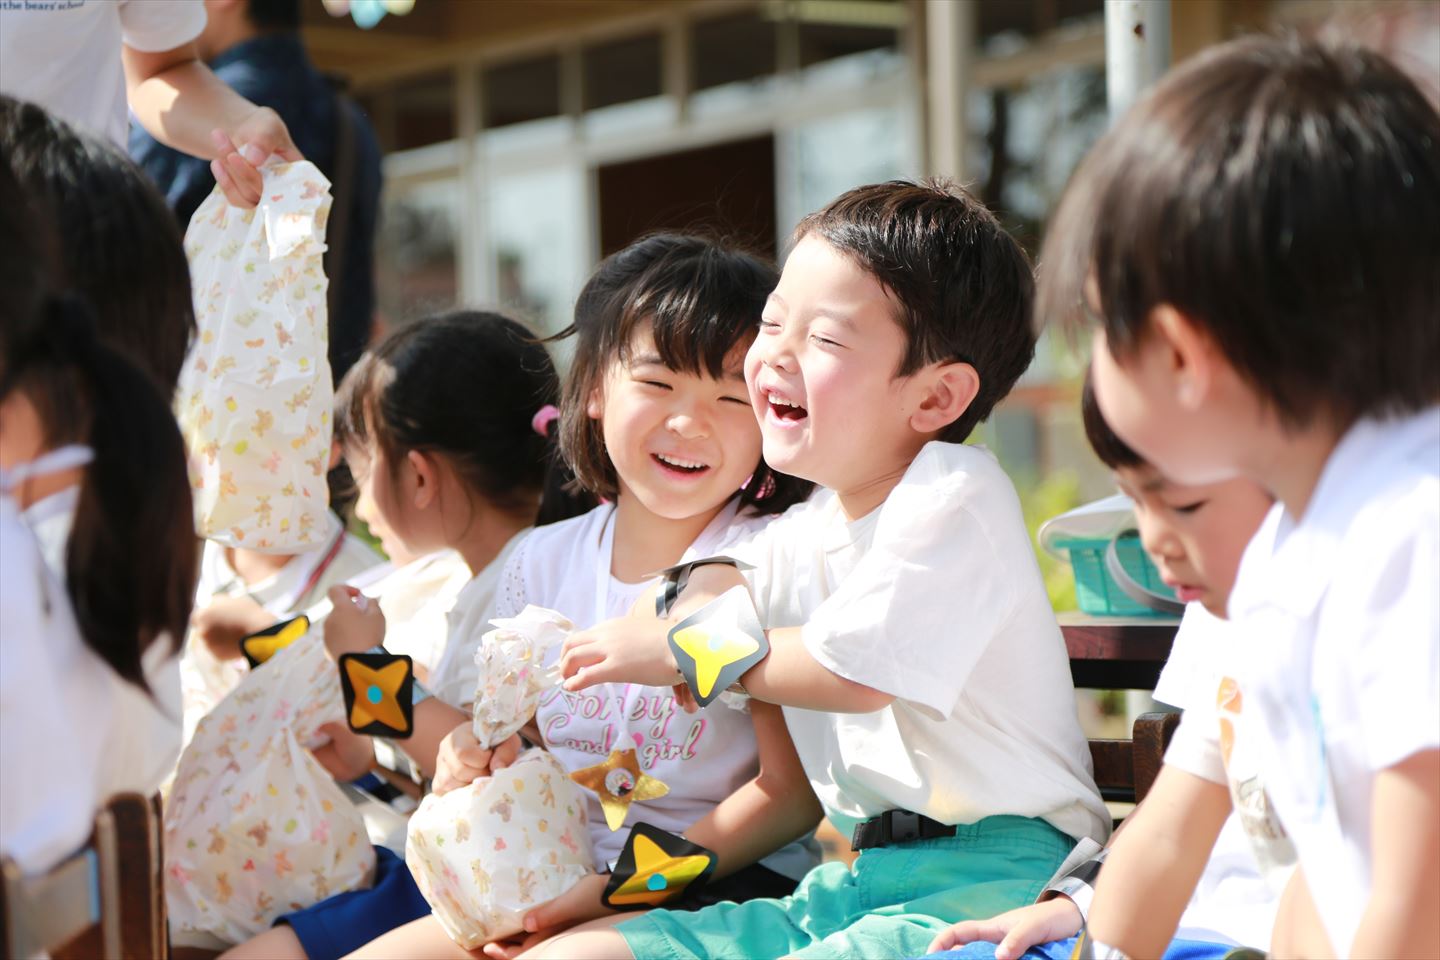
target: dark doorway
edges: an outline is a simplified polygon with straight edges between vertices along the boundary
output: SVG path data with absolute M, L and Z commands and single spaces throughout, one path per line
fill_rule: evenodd
M 611 254 L 648 232 L 664 229 L 709 229 L 773 259 L 776 253 L 776 197 L 773 135 L 764 136 L 599 167 L 597 177 L 601 255 Z

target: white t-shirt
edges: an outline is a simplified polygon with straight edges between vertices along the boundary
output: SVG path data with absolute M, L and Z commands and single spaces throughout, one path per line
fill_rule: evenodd
M 248 586 L 227 560 L 225 548 L 212 540 L 204 542 L 194 608 L 200 611 L 218 597 L 248 596 L 276 616 L 277 620 L 304 610 L 322 601 L 331 586 L 349 581 L 383 563 L 383 558 L 362 540 L 344 531 L 340 518 L 331 513 L 331 532 L 320 548 L 296 555 L 272 576 Z M 247 670 L 242 659 L 223 661 L 216 658 L 192 631 L 187 637 L 180 668 L 184 709 L 184 741 L 188 743 L 196 725 L 221 699 L 237 686 Z
M 1393 421 L 1362 421 L 1350 429 L 1330 456 L 1302 519 L 1297 520 L 1277 504 L 1246 550 L 1229 607 L 1236 623 L 1244 630 L 1252 653 L 1245 685 L 1247 716 L 1255 719 L 1260 758 L 1278 814 L 1292 836 L 1315 903 L 1336 953 L 1348 957 L 1370 895 L 1372 802 L 1376 774 L 1416 754 L 1440 748 L 1440 464 L 1440 406 Z
M 802 626 L 802 640 L 812 656 L 832 673 L 895 696 L 893 704 L 873 713 L 828 713 L 785 707 L 788 726 L 809 778 L 832 823 L 845 835 L 860 821 L 900 807 L 948 824 L 969 824 L 991 815 L 1039 816 L 1073 837 L 1107 838 L 1111 821 L 1093 780 L 1087 743 L 1079 727 L 1066 649 L 1047 598 L 1012 483 L 988 452 L 976 447 L 935 442 L 926 445 L 880 508 L 848 523 L 833 492 L 823 489 L 773 523 L 739 553 L 757 566 L 752 580 L 762 618 L 769 628 Z
M 676 703 L 671 689 L 618 683 L 599 685 L 575 694 L 558 689 L 542 698 L 535 715 L 547 747 L 568 771 L 600 764 L 612 750 L 634 747 L 641 770 L 671 787 L 667 796 L 631 806 L 625 824 L 642 820 L 670 832 L 681 833 L 759 772 L 754 726 L 743 698 L 728 697 L 695 714 L 686 714 Z M 515 617 L 528 603 L 556 610 L 582 628 L 628 613 L 635 600 L 655 582 L 625 583 L 610 575 L 614 508 L 606 504 L 576 518 L 535 529 L 520 545 L 506 571 L 492 617 Z M 764 517 L 737 517 L 734 504 L 722 511 L 685 553 L 687 560 L 727 552 L 727 542 L 764 526 Z M 586 790 L 588 816 L 598 869 L 618 856 L 629 830 L 609 831 L 596 795 Z M 814 842 L 792 843 L 761 861 L 767 868 L 797 880 L 819 861 Z
M 412 656 L 428 687 L 434 692 L 432 684 L 445 679 L 436 671 L 445 655 L 449 633 L 448 617 L 462 592 L 473 579 L 465 560 L 454 550 L 444 549 L 415 559 L 364 589 L 365 593 L 376 596 L 386 619 L 385 647 L 389 652 Z M 502 564 L 503 552 L 490 567 Z M 474 685 L 461 702 L 469 702 Z
M 472 577 L 468 577 L 447 611 L 443 651 L 437 664 L 430 670 L 426 686 L 436 698 L 468 713 L 474 700 L 478 677 L 475 655 L 482 637 L 490 629 L 487 614 L 494 604 L 498 583 L 511 557 L 529 532 L 528 528 L 512 536 L 487 566 Z M 404 652 L 391 647 L 387 628 L 386 647 L 394 652 Z
M 102 741 L 97 776 L 101 802 L 121 792 L 154 793 L 173 770 L 181 748 L 181 689 L 179 663 L 168 637 L 157 638 L 142 654 L 141 665 L 150 693 L 125 680 L 88 647 L 84 647 L 83 668 L 101 678 L 112 689 L 103 713 L 86 706 L 87 730 Z M 24 515 L 37 540 L 45 563 L 59 582 L 65 583 L 65 557 L 80 490 L 76 485 L 29 506 Z
M 52 114 L 90 134 L 106 138 L 124 150 L 127 138 L 127 108 L 125 82 L 121 60 L 122 44 L 140 52 L 163 52 L 193 41 L 205 27 L 206 15 L 202 0 L 3 0 L 0 4 L 0 93 L 38 104 Z
M 115 689 L 100 672 L 89 668 L 94 658 L 80 637 L 62 579 L 49 568 L 32 533 L 10 496 L 0 496 L 0 621 L 5 641 L 0 642 L 0 825 L 0 854 L 13 858 L 25 873 L 44 872 L 73 852 L 89 836 L 96 810 L 105 795 L 99 774 Z
M 1232 814 L 1225 822 L 1176 932 L 1176 938 L 1267 948 L 1270 943 L 1279 894 L 1262 876 L 1240 817 Z M 1237 632 L 1233 626 L 1209 613 L 1198 603 L 1191 603 L 1186 609 L 1170 655 L 1154 691 L 1155 700 L 1183 709 L 1186 723 L 1193 721 L 1185 737 L 1172 738 L 1180 745 L 1168 756 L 1165 761 L 1187 769 L 1184 757 L 1188 750 L 1219 751 L 1219 728 L 1215 706 L 1223 675 L 1222 664 L 1235 654 Z M 1197 743 L 1191 738 L 1207 723 L 1207 734 Z M 1207 764 L 1200 775 L 1210 779 L 1213 772 Z

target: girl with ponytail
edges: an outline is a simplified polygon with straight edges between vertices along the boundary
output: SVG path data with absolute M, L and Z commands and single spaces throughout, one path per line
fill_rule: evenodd
M 3 708 L 6 745 L 24 737 L 28 752 L 47 755 L 52 768 L 77 766 L 88 787 L 75 796 L 49 774 L 32 779 L 10 768 L 12 754 L 7 752 L 7 778 L 25 779 L 37 806 L 84 809 L 86 829 L 95 806 L 116 792 L 154 792 L 171 768 L 179 747 L 179 683 L 174 651 L 189 616 L 196 556 L 183 440 L 154 379 L 99 339 L 89 305 L 71 294 L 43 298 L 32 316 L 5 315 L 0 370 L 0 495 L 33 562 L 27 570 L 6 569 L 6 672 Z M 11 608 L 27 599 L 38 600 L 43 637 L 7 619 Z M 64 704 L 63 730 L 37 724 L 28 705 Z M 31 865 L 65 854 L 59 843 L 83 840 L 84 833 L 32 852 Z M 11 812 L 25 807 L 7 793 L 5 835 L 11 837 Z M 42 828 L 35 837 L 61 837 Z M 16 676 L 15 662 L 27 664 Z

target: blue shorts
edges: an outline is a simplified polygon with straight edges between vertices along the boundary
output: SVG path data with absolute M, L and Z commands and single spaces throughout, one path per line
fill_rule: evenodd
M 375 881 L 370 888 L 341 893 L 305 909 L 280 916 L 274 924 L 289 924 L 310 960 L 337 960 L 395 928 L 430 914 L 432 909 L 419 890 L 403 860 L 387 848 L 376 846 Z
M 1241 949 L 1230 945 L 1203 941 L 1173 940 L 1166 951 L 1162 960 L 1220 960 Z M 1072 938 L 1033 946 L 1022 955 L 1022 960 L 1071 960 L 1078 938 Z M 923 960 L 994 960 L 996 943 L 975 942 L 956 949 L 926 956 Z

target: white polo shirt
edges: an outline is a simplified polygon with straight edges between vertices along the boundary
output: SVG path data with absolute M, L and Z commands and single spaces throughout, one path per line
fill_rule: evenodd
M 1348 957 L 1371 891 L 1371 821 L 1376 774 L 1420 752 L 1440 749 L 1440 406 L 1396 421 L 1360 421 L 1345 435 L 1328 460 L 1304 516 L 1298 520 L 1276 505 L 1247 549 L 1230 605 L 1233 619 L 1246 632 L 1251 661 L 1244 681 L 1247 717 L 1256 720 L 1261 761 L 1275 807 L 1294 840 L 1315 903 L 1337 954 Z
M 822 489 L 734 552 L 757 566 L 750 579 L 766 627 L 800 627 L 809 654 L 834 674 L 896 697 L 888 707 L 871 713 L 832 713 L 784 707 L 788 728 L 812 785 L 831 822 L 846 834 L 859 822 L 892 809 L 908 809 L 946 824 L 967 824 L 995 814 L 1041 818 L 1073 837 L 1108 838 L 1111 821 L 1094 783 L 1088 746 L 1079 726 L 1066 649 L 1046 594 L 1013 485 L 991 454 L 979 447 L 933 442 L 925 446 L 880 508 L 850 523 L 832 491 Z

